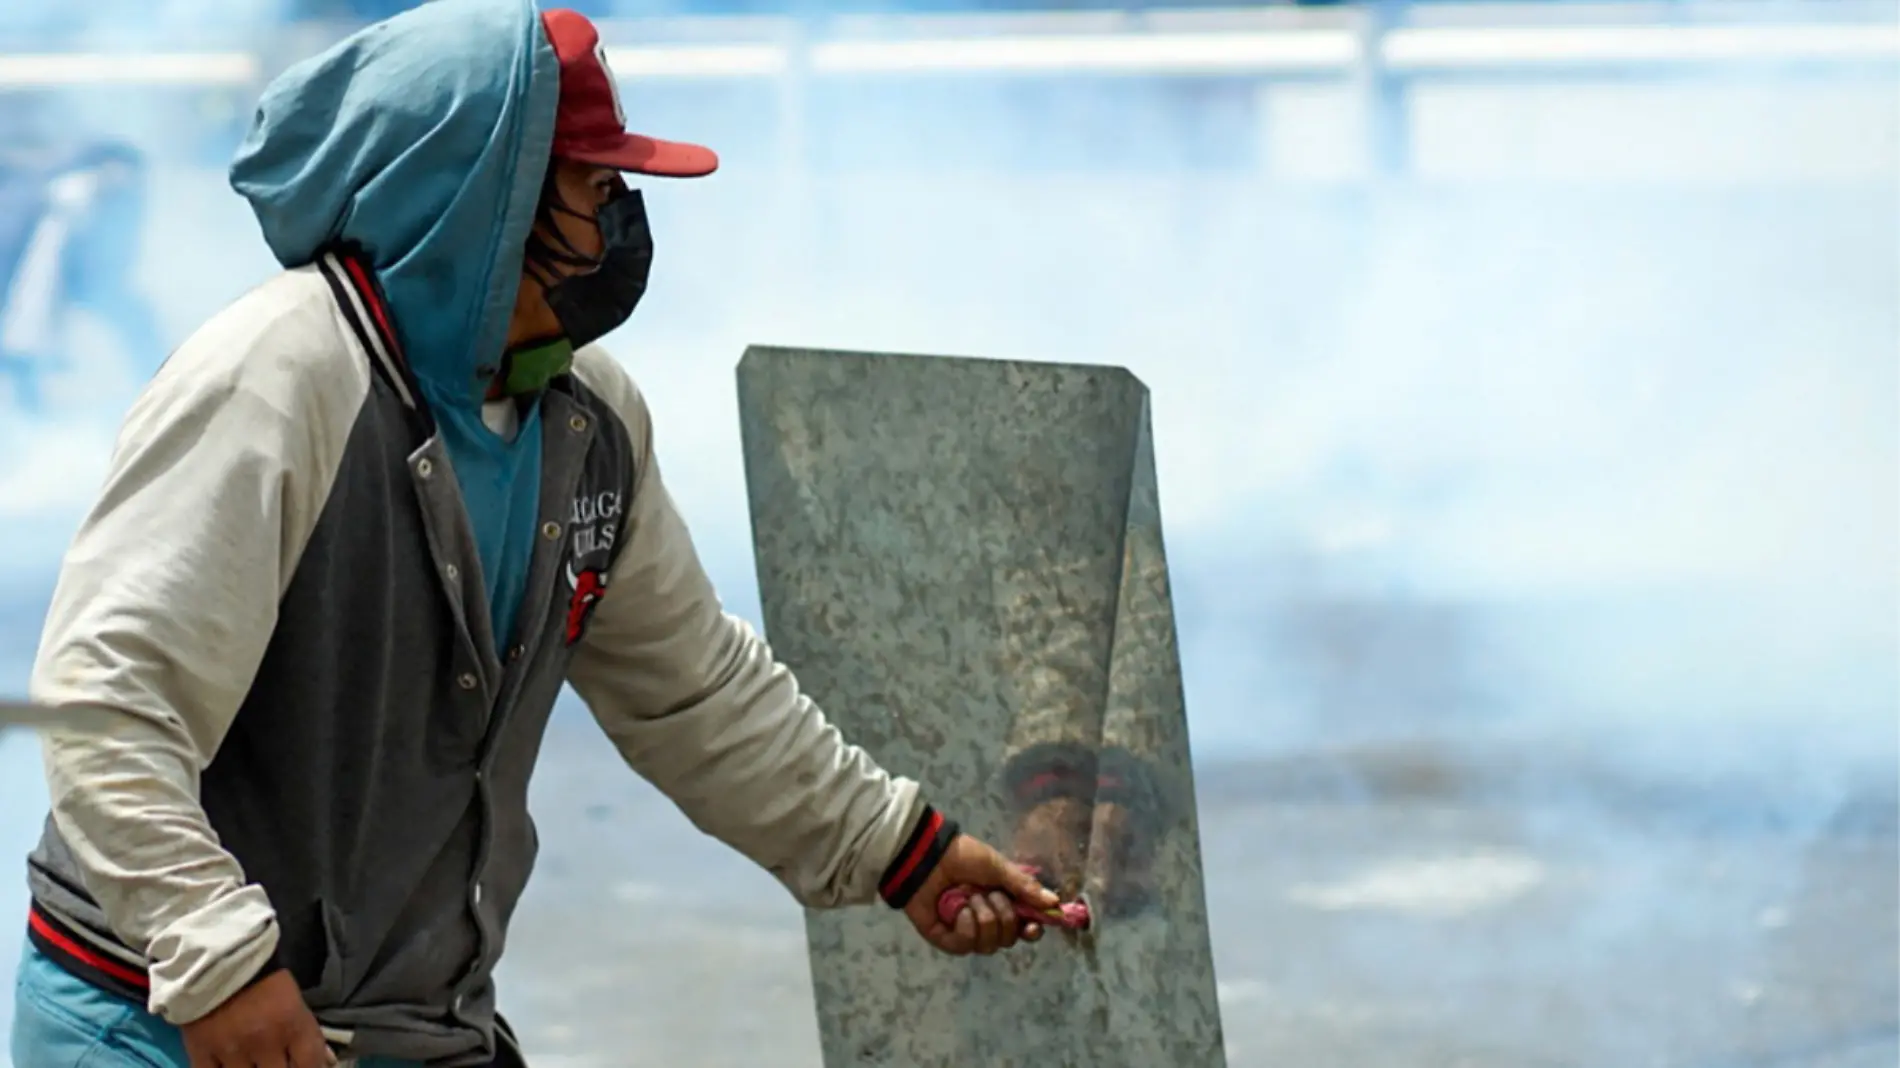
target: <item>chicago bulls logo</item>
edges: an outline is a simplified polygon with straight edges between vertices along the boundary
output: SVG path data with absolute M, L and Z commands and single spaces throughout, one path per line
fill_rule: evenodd
M 599 568 L 589 568 L 576 572 L 572 560 L 566 567 L 566 575 L 572 591 L 566 615 L 565 628 L 565 643 L 571 646 L 576 643 L 584 632 L 587 621 L 607 589 L 607 576 Z
M 618 536 L 622 504 L 621 494 L 616 491 L 582 493 L 572 500 L 569 529 L 570 535 L 566 576 L 571 591 L 565 623 L 565 640 L 570 647 L 581 638 L 596 606 L 605 594 L 608 583 L 607 571 Z M 598 563 L 582 567 L 578 561 L 591 558 Z

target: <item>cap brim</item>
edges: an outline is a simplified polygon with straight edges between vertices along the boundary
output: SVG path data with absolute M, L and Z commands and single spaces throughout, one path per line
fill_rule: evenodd
M 555 156 L 643 175 L 689 178 L 709 175 L 718 168 L 718 157 L 711 149 L 695 144 L 668 141 L 627 133 L 611 141 L 584 145 L 556 145 Z

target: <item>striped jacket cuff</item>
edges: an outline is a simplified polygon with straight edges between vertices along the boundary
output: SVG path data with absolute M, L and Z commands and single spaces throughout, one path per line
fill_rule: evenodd
M 925 805 L 909 836 L 879 880 L 879 894 L 892 909 L 903 909 L 934 870 L 952 841 L 960 832 L 958 824 L 947 819 L 932 806 Z
M 103 991 L 143 1005 L 150 997 L 151 981 L 147 967 L 127 959 L 131 955 L 128 950 L 124 956 L 105 950 L 97 944 L 98 934 L 89 938 L 36 902 L 31 902 L 28 911 L 28 938 L 33 947 L 68 973 Z M 287 967 L 280 944 L 241 989 L 246 989 L 272 974 Z

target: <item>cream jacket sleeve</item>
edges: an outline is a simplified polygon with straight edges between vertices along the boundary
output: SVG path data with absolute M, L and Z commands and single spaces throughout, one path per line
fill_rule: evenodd
M 117 440 L 104 486 L 63 560 L 33 674 L 30 696 L 65 719 L 65 726 L 41 732 L 53 820 L 80 867 L 84 884 L 121 940 L 147 957 L 151 1011 L 174 1023 L 191 1022 L 215 1008 L 257 975 L 273 958 L 279 931 L 271 903 L 219 841 L 199 801 L 199 782 L 245 697 L 275 627 L 279 599 L 320 512 L 357 407 L 369 385 L 363 361 L 324 359 L 323 341 L 336 336 L 327 314 L 273 312 L 270 292 L 258 292 L 219 316 L 177 351 L 131 408 Z M 309 352 L 285 350 L 285 338 L 308 338 Z
M 582 378 L 620 414 L 634 442 L 636 477 L 622 535 L 629 539 L 615 565 L 570 669 L 570 680 L 629 765 L 670 797 L 700 829 L 724 841 L 775 875 L 807 907 L 831 907 L 876 901 L 879 880 L 924 811 L 916 783 L 890 775 L 842 737 L 750 626 L 723 610 L 660 474 L 647 405 L 623 370 L 599 349 L 589 348 L 578 359 Z

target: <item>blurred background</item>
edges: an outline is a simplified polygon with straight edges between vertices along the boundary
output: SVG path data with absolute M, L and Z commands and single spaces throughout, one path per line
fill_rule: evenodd
M 642 310 L 607 342 L 648 392 L 671 481 L 730 608 L 758 619 L 732 372 L 747 343 L 1123 364 L 1152 388 L 1161 498 L 1180 626 L 1228 1060 L 1238 1065 L 1894 1065 L 1900 1058 L 1896 787 L 1900 690 L 1900 7 L 1842 0 L 1206 5 L 1078 0 L 594 0 L 633 127 L 719 148 L 717 177 L 646 187 L 659 256 Z M 223 172 L 260 89 L 283 66 L 404 5 L 394 0 L 7 0 L 0 31 L 0 692 L 22 692 L 61 551 L 102 475 L 119 414 L 165 351 L 275 267 Z M 544 854 L 504 963 L 503 998 L 541 1067 L 819 1064 L 800 913 L 771 879 L 703 837 L 629 772 L 571 702 L 555 722 L 535 798 Z M 36 747 L 18 733 L 1 738 L 0 967 L 10 972 L 24 936 L 23 856 L 45 811 Z

